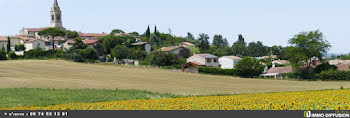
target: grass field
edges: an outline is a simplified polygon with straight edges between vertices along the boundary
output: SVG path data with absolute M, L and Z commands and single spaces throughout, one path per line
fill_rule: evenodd
M 201 95 L 224 94 L 260 93 L 265 92 L 301 91 L 309 90 L 330 89 L 339 89 L 341 85 L 346 88 L 350 88 L 350 82 L 330 82 L 314 81 L 310 82 L 306 81 L 280 80 L 272 80 L 250 79 L 226 76 L 221 76 L 194 74 L 178 72 L 152 68 L 142 68 L 111 65 L 89 64 L 77 63 L 61 60 L 17 60 L 15 61 L 0 61 L 0 88 L 79 88 L 102 89 L 129 89 L 144 90 L 153 92 L 168 93 L 180 95 Z
M 0 108 L 8 108 L 19 107 L 24 106 L 22 107 L 37 106 L 45 106 L 61 104 L 70 103 L 82 102 L 91 103 L 97 102 L 116 101 L 126 100 L 145 99 L 156 99 L 163 98 L 176 97 L 176 96 L 168 94 L 153 93 L 149 92 L 133 90 L 107 90 L 85 89 L 40 89 L 18 88 L 0 89 Z
M 220 96 L 192 97 L 168 98 L 163 99 L 141 100 L 115 101 L 111 102 L 89 103 L 76 103 L 64 104 L 49 106 L 23 107 L 12 108 L 12 110 L 350 110 L 350 90 L 323 90 L 321 91 L 312 91 L 294 92 L 272 93 L 266 93 L 250 94 L 242 95 Z

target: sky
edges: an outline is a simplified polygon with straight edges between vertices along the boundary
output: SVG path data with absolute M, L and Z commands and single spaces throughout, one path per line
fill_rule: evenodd
M 300 32 L 307 31 L 319 30 L 324 33 L 325 38 L 333 47 L 328 51 L 331 53 L 350 53 L 350 29 L 350 0 L 247 0 L 58 0 L 62 13 L 63 24 L 66 29 L 89 33 L 100 33 L 104 32 L 108 33 L 117 28 L 129 32 L 136 31 L 143 34 L 149 24 L 152 30 L 155 24 L 161 32 L 168 33 L 170 28 L 173 35 L 180 36 L 186 36 L 187 32 L 192 32 L 197 38 L 199 33 L 205 33 L 212 37 L 216 34 L 220 34 L 228 39 L 231 46 L 238 38 L 238 34 L 242 34 L 247 42 L 258 41 L 262 41 L 264 45 L 270 46 L 275 45 L 287 46 L 289 39 Z M 18 34 L 19 30 L 24 27 L 31 28 L 46 27 L 50 25 L 50 9 L 54 0 L 0 0 L 0 36 L 14 35 Z

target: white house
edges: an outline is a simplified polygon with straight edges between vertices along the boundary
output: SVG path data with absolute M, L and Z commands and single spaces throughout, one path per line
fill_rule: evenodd
M 238 62 L 240 59 L 241 61 L 241 58 L 236 56 L 222 56 L 224 57 L 219 58 L 219 64 L 220 68 L 225 69 L 233 69 Z
M 193 56 L 192 56 L 187 59 L 187 63 L 184 65 L 183 65 L 182 69 L 184 72 L 188 72 L 197 73 L 198 71 L 198 67 L 202 66 L 215 67 L 219 67 L 218 57 L 214 55 L 210 54 L 197 54 Z
M 26 50 L 24 51 L 28 51 L 30 50 L 39 48 L 43 50 L 47 50 L 46 42 L 42 40 L 38 39 L 30 39 L 32 40 L 28 40 L 24 41 L 24 46 L 25 44 Z

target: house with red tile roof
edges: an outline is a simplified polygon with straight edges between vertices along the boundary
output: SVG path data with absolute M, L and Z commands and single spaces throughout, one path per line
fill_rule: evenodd
M 190 50 L 188 48 L 181 46 L 171 46 L 169 47 L 164 47 L 159 49 L 159 51 L 172 53 L 177 55 L 179 57 L 184 58 L 188 58 L 190 55 Z
M 183 73 L 184 72 L 198 73 L 198 67 L 202 66 L 213 67 L 219 67 L 218 57 L 214 55 L 210 54 L 197 54 L 193 56 L 192 56 L 187 59 L 187 63 L 182 66 Z
M 268 71 L 260 76 L 263 77 L 267 77 L 280 78 L 284 78 L 283 74 L 285 74 L 293 72 L 293 68 L 290 66 L 286 67 L 273 67 L 267 70 Z
M 350 71 L 350 64 L 338 64 L 334 66 L 338 67 L 338 70 L 346 71 Z

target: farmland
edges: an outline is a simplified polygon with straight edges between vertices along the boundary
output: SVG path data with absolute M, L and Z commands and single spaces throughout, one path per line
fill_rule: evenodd
M 44 107 L 36 106 L 38 107 L 23 107 L 11 108 L 14 110 L 24 110 L 69 110 L 67 109 L 74 110 L 350 110 L 350 90 L 325 90 L 323 91 L 317 91 L 295 92 L 273 93 L 268 93 L 250 94 L 244 95 L 222 96 L 193 97 L 181 98 L 168 98 L 164 99 L 144 100 L 114 101 L 116 102 L 87 103 L 78 103 L 64 104 L 52 106 Z
M 61 88 L 79 89 L 83 88 L 98 89 L 128 89 L 143 90 L 153 92 L 167 93 L 179 95 L 204 95 L 227 94 L 235 94 L 256 93 L 273 92 L 296 91 L 316 90 L 327 89 L 339 89 L 341 85 L 345 88 L 350 88 L 350 82 L 334 82 L 311 81 L 277 80 L 251 79 L 235 77 L 194 74 L 171 71 L 161 69 L 138 67 L 123 66 L 111 65 L 91 64 L 76 63 L 62 60 L 17 60 L 13 61 L 4 61 L 0 62 L 0 88 Z
M 95 102 L 118 101 L 126 100 L 145 99 L 149 99 L 170 98 L 177 97 L 177 96 L 169 94 L 153 93 L 144 91 L 130 90 L 111 90 L 89 89 L 43 89 L 35 88 L 37 89 L 27 88 L 7 88 L 5 89 L 0 89 L 0 108 L 26 107 L 33 106 L 45 106 L 61 104 L 80 102 L 94 103 Z

